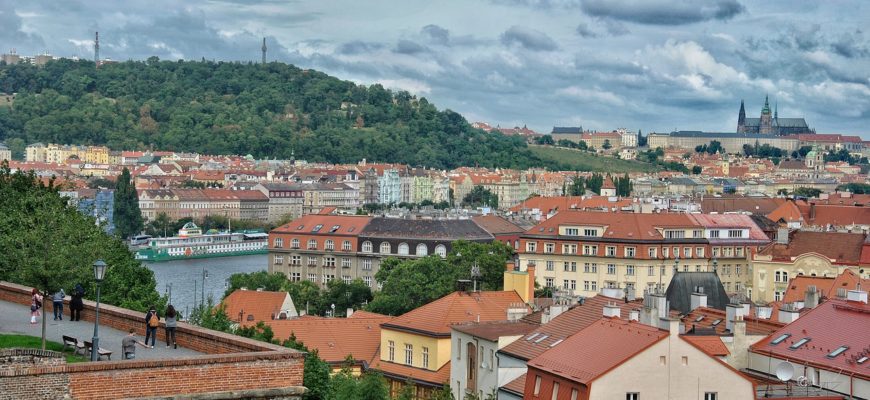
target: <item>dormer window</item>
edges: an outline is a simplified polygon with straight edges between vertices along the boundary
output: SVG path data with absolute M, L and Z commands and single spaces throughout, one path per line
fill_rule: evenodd
M 577 228 L 566 228 L 565 231 L 565 235 L 570 236 L 579 236 L 579 229 Z
M 597 231 L 596 229 L 592 229 L 586 228 L 588 229 L 584 229 L 583 237 L 584 236 L 588 236 L 592 237 L 597 236 Z
M 742 235 L 742 230 L 737 229 L 733 229 L 728 231 L 728 237 L 731 238 L 740 238 L 744 235 Z

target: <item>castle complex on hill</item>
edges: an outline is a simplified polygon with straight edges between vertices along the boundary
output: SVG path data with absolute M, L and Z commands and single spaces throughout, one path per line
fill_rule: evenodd
M 776 107 L 771 115 L 768 98 L 766 95 L 763 109 L 762 107 L 760 118 L 746 118 L 744 102 L 741 102 L 738 119 L 737 133 L 744 133 L 767 134 L 782 136 L 786 135 L 803 134 L 813 134 L 815 131 L 809 128 L 804 118 L 779 118 Z

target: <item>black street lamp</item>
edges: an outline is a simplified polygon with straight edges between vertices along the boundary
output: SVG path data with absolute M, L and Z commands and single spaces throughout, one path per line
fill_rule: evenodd
M 101 283 L 104 278 L 107 267 L 107 264 L 102 260 L 98 260 L 93 263 L 94 273 L 97 289 L 97 295 L 95 313 L 94 334 L 92 340 L 91 361 L 97 361 L 99 356 L 99 339 L 98 335 L 99 319 L 100 291 Z

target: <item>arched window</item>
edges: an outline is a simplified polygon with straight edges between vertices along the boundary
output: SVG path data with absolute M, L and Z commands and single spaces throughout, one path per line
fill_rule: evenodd
M 446 258 L 447 251 L 445 246 L 441 244 L 440 244 L 435 247 L 435 254 L 443 258 Z
M 350 251 L 351 249 L 351 242 L 346 240 L 342 242 L 342 250 L 345 251 Z
M 334 241 L 329 239 L 325 241 L 325 249 L 328 250 L 334 250 Z
M 317 249 L 317 243 L 315 239 L 312 239 L 308 240 L 308 249 Z
M 391 252 L 391 246 L 389 242 L 382 242 L 380 245 L 380 253 L 383 254 L 390 254 Z
M 367 253 L 371 253 L 373 251 L 373 247 L 371 242 L 369 241 L 365 241 L 362 245 L 362 251 Z
M 300 245 L 300 240 L 295 238 L 291 240 L 291 248 L 296 249 L 298 249 Z
M 402 243 L 399 244 L 398 249 L 398 254 L 401 255 L 409 255 L 409 247 L 407 243 L 402 242 Z
M 274 247 L 277 248 L 282 248 L 283 246 L 283 239 L 281 238 L 276 238 L 274 241 Z
M 425 243 L 421 243 L 417 245 L 416 250 L 416 255 L 420 256 L 424 256 L 428 255 L 428 248 Z

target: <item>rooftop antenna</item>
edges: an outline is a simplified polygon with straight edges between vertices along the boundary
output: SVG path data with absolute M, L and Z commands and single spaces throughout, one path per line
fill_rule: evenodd
M 94 53 L 95 68 L 99 68 L 99 33 L 95 32 Z
M 263 41 L 263 43 L 261 48 L 262 52 L 262 64 L 265 65 L 266 63 L 266 56 L 267 48 L 266 43 L 266 39 L 264 36 Z

